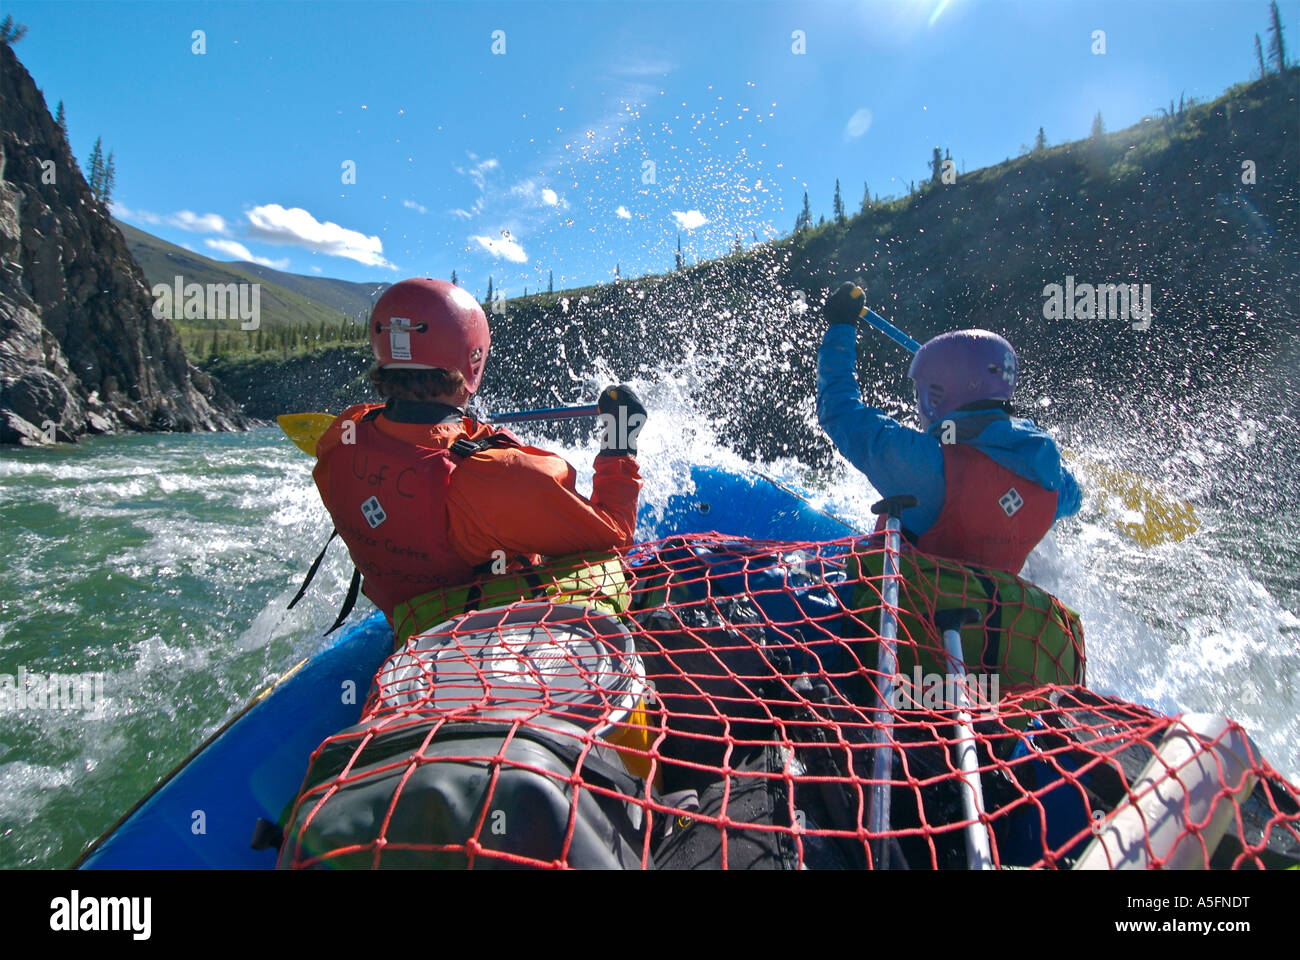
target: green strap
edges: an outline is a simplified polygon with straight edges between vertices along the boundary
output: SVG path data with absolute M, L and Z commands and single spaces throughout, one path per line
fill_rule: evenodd
M 505 605 L 523 599 L 547 598 L 553 602 L 573 602 L 616 616 L 626 612 L 631 603 L 631 594 L 626 571 L 618 554 L 608 553 L 593 557 L 560 558 L 541 566 L 488 578 L 458 587 L 427 592 L 396 606 L 393 617 L 397 642 L 400 646 L 406 639 L 468 611 Z

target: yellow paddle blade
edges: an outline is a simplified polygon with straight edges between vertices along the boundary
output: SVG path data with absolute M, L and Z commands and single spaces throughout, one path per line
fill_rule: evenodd
M 1154 489 L 1151 481 L 1110 466 L 1079 458 L 1067 452 L 1067 457 L 1108 494 L 1101 504 L 1102 513 L 1117 512 L 1116 527 L 1144 548 L 1170 541 L 1180 541 L 1201 527 L 1193 505 Z
M 312 456 L 316 456 L 316 442 L 336 418 L 334 414 L 322 413 L 293 413 L 277 416 L 277 422 L 288 438 L 302 451 Z

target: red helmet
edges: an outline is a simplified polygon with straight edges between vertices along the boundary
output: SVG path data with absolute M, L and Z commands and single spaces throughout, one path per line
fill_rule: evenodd
M 386 289 L 374 306 L 370 321 L 370 341 L 380 367 L 403 369 L 435 369 L 458 370 L 464 375 L 471 394 L 477 391 L 490 345 L 490 334 L 486 316 L 473 296 L 454 284 L 431 278 L 414 278 L 401 281 Z

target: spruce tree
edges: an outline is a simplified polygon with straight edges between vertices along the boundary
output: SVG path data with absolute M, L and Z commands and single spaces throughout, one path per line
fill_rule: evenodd
M 493 296 L 493 281 L 491 276 L 489 276 L 486 299 L 485 303 L 491 304 Z
M 100 199 L 106 205 L 110 203 L 113 190 L 115 186 L 115 169 L 114 152 L 110 150 L 104 170 L 101 189 L 102 195 Z
M 26 34 L 28 29 L 26 25 L 15 22 L 11 16 L 6 16 L 3 22 L 0 22 L 0 45 L 11 46 L 21 40 Z
M 1090 133 L 1090 137 L 1095 140 L 1104 135 L 1105 131 L 1104 121 L 1100 111 L 1098 111 L 1093 119 Z
M 1046 149 L 1047 145 L 1044 129 L 1041 125 L 1035 138 L 1034 149 L 1035 152 Z
M 833 203 L 833 213 L 835 222 L 840 225 L 846 224 L 846 215 L 841 193 L 840 183 L 837 177 L 835 184 Z
M 548 282 L 547 293 L 550 294 L 554 293 L 553 286 L 553 271 L 548 271 Z
M 867 182 L 864 180 L 864 191 L 861 203 L 860 212 L 863 213 L 867 212 L 871 206 L 871 196 Z
M 931 184 L 937 184 L 941 182 L 942 162 L 942 157 L 940 149 L 937 145 L 933 150 L 931 161 L 932 174 L 931 179 Z
M 1282 72 L 1288 65 L 1284 43 L 1283 30 L 1279 9 L 1276 0 L 1272 0 L 1270 7 L 1270 24 L 1268 31 L 1270 35 L 1269 58 L 1271 64 L 1277 72 Z
M 1260 36 L 1257 32 L 1254 37 L 1255 50 L 1260 78 L 1266 77 L 1268 71 L 1263 52 Z
M 451 273 L 450 282 L 454 285 L 458 285 L 457 271 L 454 268 Z
M 675 263 L 675 269 L 679 270 L 683 269 L 684 263 L 680 239 L 680 233 L 677 236 L 677 245 Z
M 94 197 L 99 197 L 103 179 L 104 169 L 104 161 L 102 151 L 101 138 L 97 137 L 92 150 L 89 162 L 89 186 Z
M 64 106 L 63 101 L 59 100 L 57 106 L 55 121 L 61 132 L 65 141 L 67 140 L 68 134 Z

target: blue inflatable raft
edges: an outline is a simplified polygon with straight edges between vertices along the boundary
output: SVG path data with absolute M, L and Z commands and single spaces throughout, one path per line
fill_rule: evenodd
M 251 701 L 87 849 L 73 865 L 82 869 L 273 869 L 277 857 L 274 849 L 253 850 L 249 841 L 258 818 L 274 822 L 301 785 L 310 754 L 331 734 L 356 722 L 361 706 L 321 692 L 342 690 L 351 681 L 361 700 L 379 666 L 392 650 L 392 633 L 382 614 L 377 611 L 330 640 Z M 673 534 L 715 531 L 751 538 L 806 541 L 838 539 L 860 531 L 814 506 L 794 491 L 761 474 L 698 466 L 691 471 L 695 491 L 673 497 L 659 515 L 643 508 L 639 528 L 642 539 Z M 202 811 L 203 830 L 194 831 L 197 811 Z

